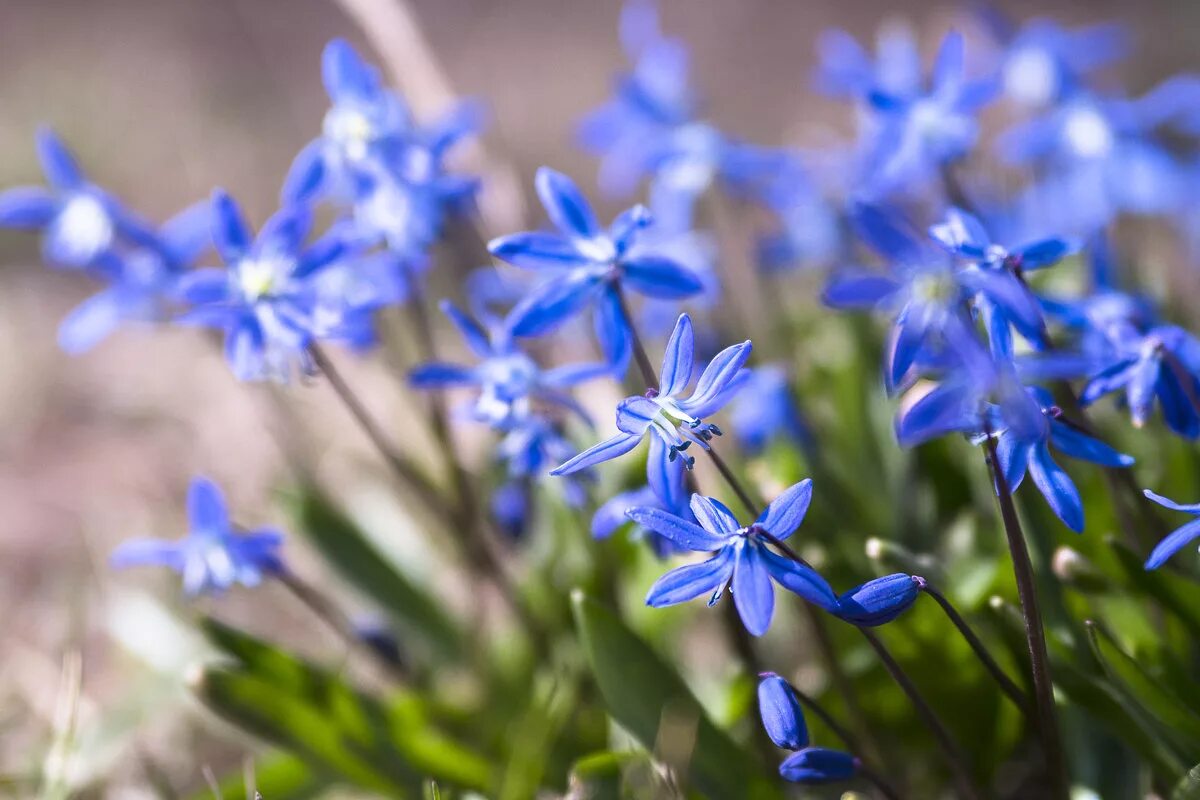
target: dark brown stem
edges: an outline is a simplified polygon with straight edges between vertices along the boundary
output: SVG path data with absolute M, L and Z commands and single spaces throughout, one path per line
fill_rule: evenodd
M 987 462 L 992 475 L 1013 564 L 1029 653 L 1038 730 L 1045 757 L 1049 783 L 1054 797 L 1064 800 L 1069 797 L 1069 782 L 1053 694 L 1053 686 L 1042 618 L 1039 610 L 1034 573 L 1027 546 L 1010 490 L 997 458 L 995 437 L 989 435 L 986 440 Z
M 749 493 L 715 449 L 708 446 L 705 450 L 725 481 L 738 497 L 749 514 L 755 518 L 759 515 L 761 506 L 751 497 Z
M 965 756 L 937 714 L 928 704 L 899 664 L 875 634 L 867 628 L 858 628 L 875 652 L 893 679 L 905 693 L 920 717 L 933 734 L 949 765 L 959 796 L 968 800 L 980 800 L 982 795 L 973 782 Z
M 647 389 L 658 387 L 658 377 L 637 330 L 634 320 L 622 287 L 618 281 L 613 288 L 617 296 L 621 312 L 631 336 L 633 354 Z
M 1022 711 L 1028 714 L 1031 709 L 1028 697 L 1002 669 L 992 656 L 982 641 L 949 600 L 936 588 L 923 579 L 922 590 L 935 600 L 969 645 L 979 660 L 1004 692 Z

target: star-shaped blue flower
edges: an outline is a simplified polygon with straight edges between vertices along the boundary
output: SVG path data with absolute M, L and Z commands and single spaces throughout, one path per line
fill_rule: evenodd
M 614 364 L 626 364 L 630 347 L 629 320 L 625 319 L 620 292 L 624 287 L 653 298 L 678 299 L 697 295 L 705 288 L 699 277 L 686 267 L 666 257 L 653 254 L 630 255 L 630 248 L 639 230 L 651 223 L 650 213 L 640 205 L 623 212 L 606 231 L 601 228 L 587 199 L 568 177 L 543 166 L 537 173 L 535 185 L 542 203 L 557 232 L 526 232 L 501 237 L 488 243 L 492 254 L 516 266 L 544 271 L 549 277 L 514 308 L 511 317 L 513 335 L 524 337 L 546 334 L 588 306 L 595 307 L 596 332 L 607 358 Z
M 789 538 L 803 520 L 812 497 L 812 482 L 806 479 L 781 493 L 751 525 L 743 527 L 726 507 L 717 500 L 699 495 L 692 495 L 691 509 L 699 525 L 654 507 L 631 508 L 627 512 L 629 518 L 685 549 L 713 553 L 710 559 L 699 564 L 687 565 L 668 572 L 653 585 L 646 598 L 647 604 L 656 607 L 678 604 L 708 593 L 710 606 L 718 601 L 727 588 L 731 588 L 738 612 L 748 631 L 755 636 L 763 635 L 769 627 L 774 611 L 773 581 L 824 609 L 833 611 L 838 601 L 827 582 L 811 567 L 775 553 L 767 545 Z
M 112 555 L 111 562 L 117 568 L 148 565 L 164 566 L 182 574 L 184 593 L 194 596 L 204 593 L 219 594 L 237 583 L 250 587 L 256 586 L 267 576 L 279 574 L 285 569 L 278 553 L 284 537 L 279 532 L 266 528 L 239 534 L 232 526 L 221 490 L 212 482 L 204 478 L 196 478 L 191 482 L 187 502 L 190 533 L 178 542 L 152 539 L 131 540 L 119 546 Z
M 705 368 L 690 395 L 684 397 L 694 371 L 694 337 L 690 316 L 682 314 L 666 346 L 658 388 L 648 389 L 645 395 L 627 397 L 618 404 L 616 422 L 620 433 L 577 455 L 552 471 L 552 475 L 567 475 L 628 453 L 649 433 L 650 451 L 647 462 L 648 483 L 665 503 L 673 505 L 682 490 L 682 467 L 691 468 L 695 459 L 684 452 L 693 444 L 705 449 L 712 437 L 722 435 L 719 428 L 702 420 L 724 406 L 738 387 L 738 376 L 753 347 L 749 341 L 728 347 L 716 355 Z

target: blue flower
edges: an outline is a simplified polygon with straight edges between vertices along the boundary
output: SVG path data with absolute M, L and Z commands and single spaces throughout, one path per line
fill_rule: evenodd
M 866 157 L 861 175 L 879 192 L 906 189 L 936 174 L 940 167 L 965 155 L 976 142 L 979 130 L 976 114 L 992 97 L 995 87 L 991 80 L 968 80 L 965 74 L 963 37 L 953 30 L 945 36 L 934 63 L 928 89 L 913 91 L 907 85 L 893 91 L 882 85 L 871 85 L 865 97 L 872 115 L 865 139 Z
M 805 269 L 829 265 L 843 252 L 843 240 L 839 216 L 835 207 L 821 192 L 795 158 L 790 158 L 775 177 L 763 186 L 759 199 L 772 214 L 777 223 L 776 229 L 760 237 L 756 247 L 757 262 L 760 269 L 769 274 L 795 269 Z
M 18 187 L 0 193 L 0 226 L 43 230 L 43 256 L 51 264 L 77 268 L 94 267 L 122 240 L 135 244 L 150 246 L 156 244 L 152 227 L 124 209 L 116 199 L 87 179 L 70 153 L 55 133 L 46 127 L 37 131 L 36 144 L 38 157 L 50 190 L 39 187 Z
M 155 245 L 109 250 L 92 271 L 95 276 L 107 282 L 107 286 L 72 310 L 59 326 L 58 341 L 64 352 L 77 355 L 93 347 L 123 322 L 155 322 L 165 319 L 183 273 L 211 243 L 210 204 L 200 203 L 187 209 L 165 223 L 157 233 Z
M 1200 518 L 1197 518 L 1175 530 L 1156 545 L 1145 564 L 1145 570 L 1155 570 L 1186 545 L 1200 536 Z M 1169 509 L 1188 513 L 1200 517 L 1200 504 L 1179 504 L 1147 489 L 1143 491 L 1147 498 Z
M 781 440 L 799 444 L 804 448 L 811 447 L 813 443 L 811 432 L 801 413 L 785 370 L 780 365 L 764 365 L 745 370 L 731 407 L 731 419 L 738 434 L 738 440 L 745 450 L 752 454 L 760 453 L 773 441 Z
M 694 369 L 694 337 L 690 317 L 684 313 L 679 318 L 665 350 L 658 388 L 648 389 L 645 395 L 627 397 L 618 404 L 616 423 L 620 433 L 575 456 L 552 471 L 551 475 L 567 475 L 628 453 L 650 432 L 650 450 L 647 462 L 648 483 L 665 503 L 674 507 L 682 491 L 682 467 L 691 468 L 696 460 L 685 452 L 693 443 L 706 450 L 710 439 L 723 433 L 718 427 L 702 420 L 726 405 L 737 385 L 737 376 L 752 350 L 750 341 L 728 347 L 716 355 L 704 369 L 689 397 L 682 397 L 690 384 Z
M 875 205 L 857 204 L 850 213 L 863 240 L 892 265 L 891 275 L 846 268 L 833 277 L 823 293 L 824 303 L 835 308 L 883 308 L 894 317 L 887 374 L 889 386 L 897 386 L 921 355 L 945 345 L 946 340 L 970 336 L 971 322 L 966 314 L 970 303 L 981 298 L 999 310 L 1028 338 L 1040 340 L 1044 325 L 1039 304 L 1029 290 L 1009 270 L 998 270 L 972 263 L 954 265 L 947 256 L 932 250 L 912 232 L 896 213 Z
M 537 192 L 557 232 L 526 232 L 501 237 L 488 243 L 492 254 L 516 266 L 545 271 L 551 276 L 516 306 L 511 315 L 512 332 L 518 337 L 545 335 L 590 304 L 595 307 L 596 333 L 611 364 L 626 364 L 630 346 L 629 321 L 622 310 L 621 289 L 626 288 L 659 299 L 680 299 L 698 294 L 704 288 L 699 276 L 671 259 L 651 254 L 631 255 L 629 251 L 639 231 L 651 223 L 650 213 L 640 205 L 623 212 L 606 231 L 601 229 L 589 204 L 576 185 L 564 175 L 545 167 L 538 170 L 535 182 Z
M 284 567 L 277 553 L 284 537 L 278 532 L 267 528 L 239 534 L 231 523 L 221 490 L 206 478 L 194 478 L 187 495 L 189 534 L 181 540 L 136 539 L 122 544 L 112 553 L 111 562 L 117 568 L 146 565 L 165 566 L 181 574 L 185 593 L 192 597 L 202 593 L 220 594 L 236 583 L 249 587 L 257 586 L 264 577 L 283 573 Z
M 755 636 L 763 635 L 769 627 L 774 612 L 774 592 L 772 580 L 825 610 L 835 609 L 837 600 L 830 587 L 820 575 L 809 566 L 777 554 L 768 548 L 768 544 L 786 540 L 802 522 L 811 499 L 813 483 L 806 479 L 784 491 L 767 507 L 753 524 L 743 527 L 723 504 L 708 497 L 692 495 L 691 509 L 699 525 L 654 507 L 631 508 L 627 512 L 629 518 L 688 550 L 714 552 L 713 556 L 705 562 L 680 567 L 667 573 L 652 586 L 645 600 L 649 606 L 660 607 L 685 602 L 705 594 L 710 594 L 709 606 L 716 603 L 727 588 L 731 589 L 738 612 L 748 631 Z
M 182 317 L 182 322 L 219 328 L 225 332 L 225 355 L 235 375 L 242 380 L 269 378 L 287 380 L 297 365 L 306 374 L 312 371 L 308 347 L 316 337 L 337 334 L 338 326 L 314 316 L 316 304 L 314 276 L 344 254 L 346 248 L 337 236 L 327 235 L 309 246 L 303 245 L 311 226 L 311 214 L 303 207 L 286 207 L 272 216 L 254 239 L 233 199 L 219 189 L 213 196 L 213 240 L 226 268 L 204 268 L 188 274 L 181 282 L 180 294 L 193 308 Z
M 1147 420 L 1157 399 L 1168 427 L 1177 434 L 1189 438 L 1200 437 L 1200 380 L 1196 377 L 1200 369 L 1200 341 L 1183 329 L 1172 325 L 1156 325 L 1142 335 L 1131 325 L 1112 324 L 1106 330 L 1111 352 L 1105 366 L 1091 377 L 1080 396 L 1081 403 L 1089 405 L 1108 393 L 1124 389 L 1134 426 L 1142 427 Z
M 576 412 L 586 420 L 587 415 L 564 390 L 609 372 L 608 365 L 599 363 L 566 365 L 548 370 L 542 370 L 531 357 L 516 347 L 511 335 L 511 320 L 495 325 L 488 332 L 450 302 L 442 301 L 441 308 L 458 329 L 471 352 L 481 360 L 473 366 L 436 362 L 417 367 L 410 374 L 410 383 L 419 388 L 473 387 L 480 391 L 470 410 L 472 418 L 500 430 L 509 430 L 528 418 L 531 401 L 538 400 Z
M 793 751 L 802 749 L 809 744 L 809 733 L 802 709 L 791 685 L 776 673 L 763 673 L 758 686 L 757 693 L 761 720 L 765 731 L 776 746 Z
M 903 573 L 896 573 L 866 582 L 840 595 L 834 613 L 838 618 L 861 627 L 875 627 L 891 621 L 909 609 L 919 596 L 924 583 L 922 579 Z
M 1016 393 L 1010 397 L 1007 404 L 992 407 L 988 413 L 987 428 L 976 442 L 983 442 L 989 436 L 995 439 L 999 468 L 1010 490 L 1014 492 L 1028 473 L 1056 515 L 1073 531 L 1082 532 L 1084 525 L 1084 512 L 1080 496 L 1069 476 L 1052 458 L 1050 446 L 1071 457 L 1110 467 L 1128 467 L 1135 459 L 1111 448 L 1063 419 L 1061 409 L 1054 405 L 1048 393 L 1038 388 L 1029 388 L 1023 397 Z
M 817 785 L 848 780 L 855 776 L 859 767 L 859 762 L 855 757 L 845 752 L 821 747 L 808 747 L 795 753 L 784 761 L 780 767 L 780 775 L 787 781 L 805 785 Z
M 817 41 L 818 66 L 814 72 L 814 85 L 822 93 L 832 97 L 866 101 L 874 93 L 878 92 L 889 96 L 910 99 L 920 94 L 921 84 L 920 55 L 914 32 L 908 25 L 889 25 L 882 27 L 877 40 L 878 57 L 874 61 L 854 37 L 842 29 L 829 29 L 821 32 Z
M 1047 19 L 1034 19 L 1015 31 L 1004 30 L 999 32 L 1005 48 L 1000 70 L 1000 80 L 1006 95 L 1017 102 L 1030 107 L 1045 107 L 1080 90 L 1092 73 L 1124 56 L 1128 48 L 1128 30 L 1123 26 L 1111 23 L 1101 23 L 1069 29 Z M 993 20 L 1005 28 L 1010 27 L 1007 21 Z

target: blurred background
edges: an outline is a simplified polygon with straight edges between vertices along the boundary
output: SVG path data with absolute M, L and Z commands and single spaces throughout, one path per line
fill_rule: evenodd
M 0 776 L 24 773 L 52 739 L 66 653 L 82 653 L 80 716 L 92 720 L 90 760 L 71 769 L 111 773 L 120 796 L 137 797 L 151 762 L 179 786 L 199 786 L 198 765 L 239 759 L 238 743 L 219 744 L 210 719 L 191 707 L 179 682 L 162 678 L 193 659 L 199 646 L 150 596 L 173 597 L 172 575 L 110 574 L 104 562 L 115 543 L 135 535 L 177 536 L 184 531 L 183 496 L 192 474 L 208 474 L 225 487 L 236 515 L 247 525 L 285 522 L 272 516 L 284 458 L 269 432 L 277 419 L 274 390 L 238 384 L 207 339 L 194 331 L 124 329 L 82 358 L 60 353 L 54 331 L 62 316 L 93 289 L 85 277 L 41 266 L 35 236 L 0 230 Z M 222 185 L 260 222 L 274 209 L 280 183 L 295 153 L 318 131 L 327 102 L 319 77 L 320 48 L 332 37 L 346 37 L 373 59 L 369 38 L 335 0 L 3 0 L 0 4 L 0 187 L 41 182 L 32 142 L 38 124 L 54 126 L 94 180 L 158 222 Z M 456 94 L 484 98 L 493 116 L 484 145 L 526 192 L 536 167 L 546 163 L 572 175 L 592 194 L 596 165 L 571 144 L 575 122 L 608 93 L 611 77 L 625 62 L 616 37 L 616 0 L 412 0 L 411 9 Z M 662 0 L 666 28 L 693 47 L 696 83 L 707 96 L 711 117 L 729 132 L 766 145 L 818 140 L 850 129 L 847 114 L 808 89 L 817 31 L 837 24 L 868 40 L 883 19 L 909 18 L 928 44 L 959 19 L 953 5 L 889 0 Z M 1074 2 L 1001 3 L 1014 16 L 1048 15 L 1068 24 L 1112 18 L 1132 24 L 1137 54 L 1122 76 L 1134 92 L 1195 63 L 1200 27 L 1200 2 Z M 364 442 L 321 386 L 285 389 L 326 474 L 367 515 L 386 512 L 389 501 Z M 248 623 L 312 650 L 331 644 L 303 612 L 269 591 L 223 599 L 222 614 Z M 374 406 L 404 423 L 402 401 L 379 363 L 348 367 Z M 511 195 L 504 210 L 516 229 L 535 223 Z M 155 650 L 146 650 L 145 631 L 154 631 Z

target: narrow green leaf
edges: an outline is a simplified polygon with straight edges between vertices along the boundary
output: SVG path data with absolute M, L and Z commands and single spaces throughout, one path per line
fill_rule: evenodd
M 645 747 L 685 776 L 689 785 L 711 798 L 779 798 L 779 791 L 766 777 L 766 770 L 711 721 L 681 678 L 649 647 L 608 610 L 576 591 L 571 598 L 577 627 L 588 660 L 610 715 Z
M 299 529 L 321 554 L 350 584 L 363 592 L 388 613 L 403 630 L 429 644 L 439 656 L 459 659 L 466 651 L 464 636 L 455 621 L 444 611 L 443 606 L 414 583 L 383 556 L 358 526 L 333 503 L 317 486 L 309 484 L 301 488 L 295 504 L 295 511 Z

